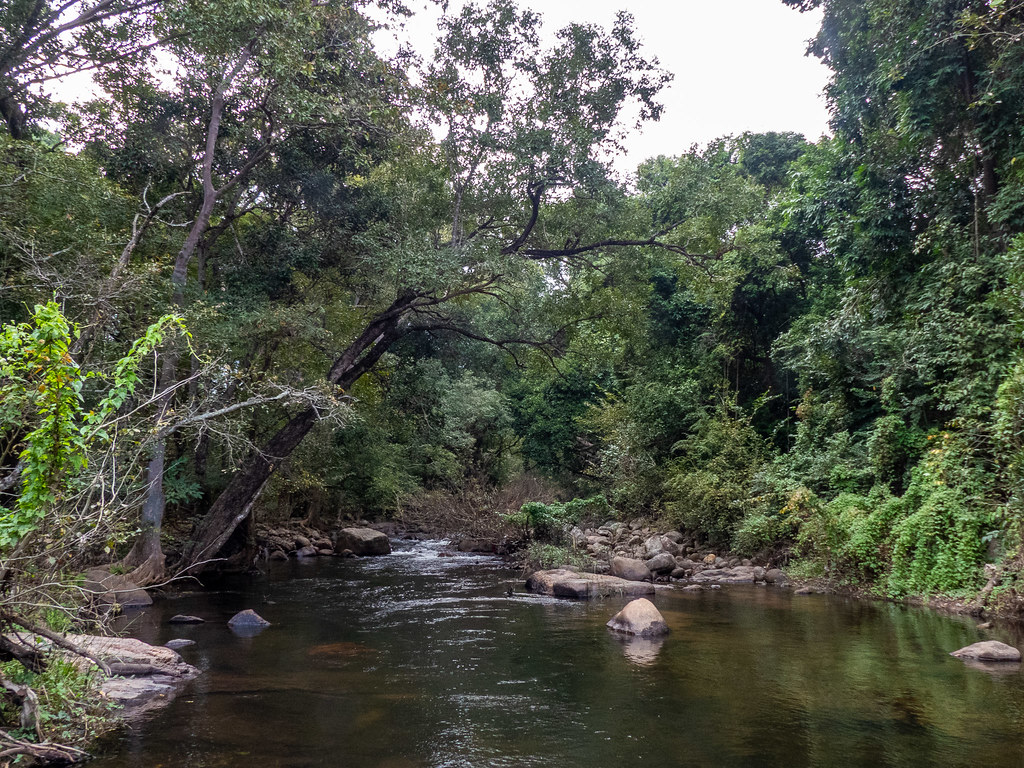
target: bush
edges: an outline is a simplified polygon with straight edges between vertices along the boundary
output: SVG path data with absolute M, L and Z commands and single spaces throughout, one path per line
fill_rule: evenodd
M 614 511 L 604 496 L 598 495 L 584 499 L 577 498 L 568 502 L 547 504 L 539 502 L 525 502 L 517 512 L 504 516 L 505 521 L 520 529 L 527 537 L 539 540 L 562 541 L 565 532 L 570 526 L 591 524 L 602 521 L 614 516 Z

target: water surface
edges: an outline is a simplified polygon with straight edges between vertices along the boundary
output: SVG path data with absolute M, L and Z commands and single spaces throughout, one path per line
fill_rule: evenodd
M 1024 768 L 1024 676 L 1018 664 L 999 670 L 971 668 L 947 653 L 983 638 L 972 622 L 915 609 L 823 596 L 799 596 L 771 587 L 731 587 L 692 594 L 662 589 L 654 599 L 673 632 L 662 642 L 623 642 L 603 625 L 626 601 L 569 602 L 523 594 L 521 578 L 496 559 L 470 555 L 441 556 L 443 543 L 400 543 L 391 557 L 355 560 L 324 558 L 275 564 L 264 577 L 215 592 L 186 594 L 161 602 L 135 619 L 129 633 L 153 643 L 186 636 L 198 642 L 181 654 L 204 671 L 170 705 L 107 746 L 93 768 L 348 767 L 354 768 L 577 767 L 635 765 L 646 768 L 856 766 L 980 766 Z M 274 624 L 255 637 L 238 637 L 225 626 L 228 617 L 251 607 Z M 178 612 L 203 616 L 208 624 L 169 626 L 165 620 Z M 998 635 L 1021 647 L 1023 638 Z

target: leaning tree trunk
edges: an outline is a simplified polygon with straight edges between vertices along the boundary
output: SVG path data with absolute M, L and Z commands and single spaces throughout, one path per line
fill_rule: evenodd
M 254 504 L 276 468 L 295 450 L 317 421 L 316 410 L 310 407 L 294 416 L 236 472 L 227 486 L 195 528 L 178 567 L 178 573 L 199 571 L 216 559 L 236 528 L 250 515 Z M 386 310 L 374 318 L 360 335 L 335 362 L 328 374 L 328 381 L 344 390 L 349 390 L 353 384 L 377 362 L 382 354 L 401 336 L 404 315 L 416 296 L 410 293 L 400 297 Z

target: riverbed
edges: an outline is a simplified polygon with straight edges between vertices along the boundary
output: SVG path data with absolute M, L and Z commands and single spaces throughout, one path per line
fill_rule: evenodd
M 926 610 L 824 595 L 799 596 L 771 586 L 735 586 L 693 593 L 661 588 L 654 599 L 672 631 L 663 641 L 624 641 L 603 626 L 626 600 L 574 602 L 525 594 L 522 577 L 495 557 L 448 553 L 444 542 L 399 542 L 390 556 L 363 559 L 313 558 L 272 564 L 261 577 L 225 583 L 219 590 L 179 593 L 130 618 L 129 634 L 155 644 L 182 637 L 197 641 L 181 655 L 203 671 L 169 705 L 105 745 L 93 768 L 304 768 L 318 766 L 357 768 L 578 767 L 633 765 L 649 768 L 847 766 L 981 766 L 1024 768 L 1024 675 L 1020 665 L 986 668 L 966 665 L 947 653 L 983 638 L 1024 644 L 1008 630 L 982 633 L 970 619 L 944 616 Z M 255 636 L 237 636 L 226 625 L 227 618 L 251 607 L 273 624 Z M 208 623 L 184 626 L 166 623 L 173 614 L 198 614 Z

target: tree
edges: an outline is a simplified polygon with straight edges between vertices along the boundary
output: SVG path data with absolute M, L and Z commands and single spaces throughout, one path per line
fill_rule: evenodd
M 621 15 L 610 33 L 588 25 L 572 25 L 561 32 L 555 48 L 543 52 L 538 45 L 538 17 L 499 0 L 485 8 L 469 5 L 442 24 L 442 38 L 432 64 L 425 69 L 423 98 L 430 115 L 444 124 L 448 134 L 441 142 L 444 184 L 413 190 L 414 199 L 399 199 L 396 214 L 365 238 L 379 273 L 371 285 L 380 286 L 384 276 L 389 287 L 377 295 L 386 300 L 328 369 L 327 381 L 348 391 L 399 338 L 415 331 L 450 332 L 488 338 L 452 318 L 448 311 L 480 296 L 498 296 L 535 262 L 567 260 L 606 248 L 656 243 L 656 232 L 632 239 L 601 237 L 596 229 L 577 225 L 566 230 L 546 202 L 560 197 L 573 207 L 594 210 L 621 195 L 608 178 L 607 153 L 615 150 L 625 108 L 635 101 L 642 119 L 655 119 L 661 110 L 654 98 L 668 77 L 641 55 L 627 15 Z M 195 530 L 182 560 L 185 568 L 217 554 L 243 520 L 277 465 L 289 456 L 316 423 L 316 413 L 308 409 L 294 416 L 238 471 Z M 381 169 L 377 177 L 394 191 L 401 190 L 409 176 L 401 166 Z M 411 176 L 429 181 L 438 177 L 421 171 L 423 159 L 412 157 Z
M 3 0 L 0 4 L 0 113 L 12 138 L 24 137 L 31 111 L 45 103 L 47 99 L 32 88 L 77 73 L 100 68 L 129 58 L 154 45 L 151 35 L 155 9 L 163 0 L 72 0 L 54 3 L 47 0 Z

